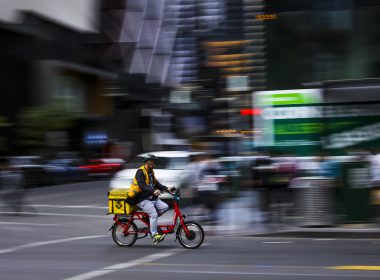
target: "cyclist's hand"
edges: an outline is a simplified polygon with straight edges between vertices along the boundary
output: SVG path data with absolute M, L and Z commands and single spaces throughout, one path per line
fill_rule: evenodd
M 154 195 L 157 196 L 161 195 L 160 189 L 159 191 L 158 189 L 154 191 Z
M 170 189 L 168 186 L 167 190 L 170 194 L 174 194 L 177 189 L 175 188 L 177 187 L 172 186 L 174 187 L 170 187 Z

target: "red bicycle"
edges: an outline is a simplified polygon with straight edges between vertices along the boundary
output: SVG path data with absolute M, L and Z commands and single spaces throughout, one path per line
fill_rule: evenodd
M 194 249 L 199 247 L 204 241 L 204 231 L 201 225 L 193 221 L 185 221 L 186 215 L 182 215 L 179 205 L 180 193 L 178 190 L 172 194 L 174 199 L 174 207 L 173 222 L 170 224 L 159 224 L 158 227 L 159 232 L 165 235 L 176 233 L 176 238 L 183 247 L 189 249 Z M 130 247 L 135 243 L 137 239 L 145 238 L 146 236 L 150 235 L 149 222 L 149 217 L 147 213 L 139 211 L 135 211 L 129 215 L 114 215 L 114 223 L 110 230 L 112 230 L 112 236 L 115 243 L 122 247 Z M 144 224 L 144 228 L 137 228 L 135 221 L 140 221 Z

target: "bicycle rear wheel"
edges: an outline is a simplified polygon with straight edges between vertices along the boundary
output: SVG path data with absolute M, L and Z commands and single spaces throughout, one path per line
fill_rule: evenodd
M 137 229 L 136 225 L 132 222 L 127 230 L 126 230 L 119 224 L 117 224 L 113 227 L 112 232 L 112 237 L 115 243 L 120 246 L 123 247 L 129 247 L 133 245 L 136 242 L 138 234 L 137 233 Z M 127 224 L 127 222 L 122 222 L 123 225 Z
M 203 243 L 204 239 L 204 231 L 202 227 L 198 223 L 190 221 L 185 222 L 185 224 L 189 232 L 187 236 L 185 230 L 182 225 L 180 226 L 179 227 L 176 234 L 180 244 L 185 248 L 190 249 L 195 249 L 197 248 Z

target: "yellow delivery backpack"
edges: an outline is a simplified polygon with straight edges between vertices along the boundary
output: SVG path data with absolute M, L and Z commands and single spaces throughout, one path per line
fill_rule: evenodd
M 109 214 L 130 214 L 137 210 L 137 205 L 135 204 L 129 204 L 130 200 L 128 196 L 129 189 L 113 189 L 108 192 L 108 210 Z
M 141 191 L 140 187 L 139 187 L 135 176 L 127 194 L 130 199 L 132 200 L 136 198 L 136 197 Z M 148 186 L 150 182 L 148 173 L 146 170 L 144 166 L 142 166 L 138 169 L 141 169 L 143 172 L 145 177 L 145 181 Z M 152 172 L 154 183 L 156 183 L 156 179 L 154 173 L 154 171 L 152 171 Z
M 136 178 L 134 178 L 132 183 L 129 188 L 111 190 L 108 194 L 109 208 L 109 214 L 129 214 L 137 210 L 137 206 L 133 202 L 137 196 L 141 191 L 138 185 Z M 147 186 L 149 183 L 149 176 L 144 166 L 141 166 L 139 169 L 143 171 Z M 156 179 L 152 170 L 154 183 L 156 183 Z

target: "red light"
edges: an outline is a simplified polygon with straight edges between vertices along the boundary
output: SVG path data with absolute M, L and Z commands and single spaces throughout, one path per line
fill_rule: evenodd
M 261 115 L 262 111 L 261 109 L 241 109 L 240 112 L 240 114 L 244 116 L 255 115 Z

